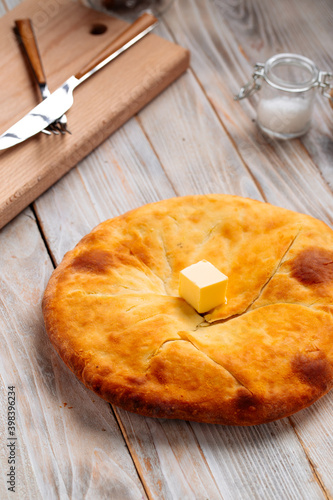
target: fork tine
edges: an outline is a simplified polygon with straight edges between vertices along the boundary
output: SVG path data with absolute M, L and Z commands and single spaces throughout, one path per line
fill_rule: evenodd
M 56 132 L 58 134 L 63 134 L 63 132 L 60 125 L 59 125 L 58 121 L 56 121 L 50 124 L 50 125 L 54 132 Z
M 65 133 L 66 132 L 70 134 L 72 134 L 71 133 L 67 127 L 67 116 L 64 114 L 57 120 L 58 124 L 63 132 Z
M 71 131 L 67 128 L 67 122 L 63 123 L 59 122 L 61 121 L 56 120 L 56 121 L 52 123 L 44 129 L 40 132 L 42 132 L 48 135 L 52 135 L 52 133 L 56 135 L 62 134 L 63 136 L 67 133 L 71 135 Z
M 54 124 L 51 124 L 43 130 L 47 130 L 51 132 L 56 135 L 59 135 L 60 133 L 59 131 Z
M 64 124 L 60 124 L 60 127 L 63 134 L 67 133 L 71 135 L 72 134 L 70 130 L 68 128 L 66 123 Z
M 44 129 L 40 132 L 44 133 L 44 134 L 49 136 L 52 135 L 51 131 L 48 130 L 48 129 Z
M 59 118 L 49 125 L 46 129 L 51 131 L 58 136 L 60 132 L 64 136 L 66 132 L 70 134 L 71 134 L 70 130 L 67 127 L 67 118 L 65 114 Z

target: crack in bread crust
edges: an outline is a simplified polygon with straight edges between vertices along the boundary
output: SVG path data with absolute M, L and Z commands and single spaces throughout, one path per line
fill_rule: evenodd
M 259 300 L 263 293 L 266 288 L 272 280 L 274 277 L 279 271 L 282 265 L 286 259 L 292 247 L 301 233 L 301 228 L 296 235 L 292 239 L 290 244 L 280 260 L 277 265 L 274 271 L 270 277 L 261 289 L 258 295 L 245 311 L 245 312 L 254 306 L 255 303 Z
M 199 348 L 196 344 L 189 339 L 183 336 L 185 332 L 179 332 L 179 338 L 174 338 L 166 340 L 149 356 L 148 360 L 148 365 L 145 372 L 149 371 L 152 359 L 159 355 L 159 354 L 165 345 L 172 342 L 187 342 L 190 344 L 202 354 L 208 358 L 214 363 L 222 368 L 236 381 L 239 386 L 244 388 L 251 394 L 253 393 L 239 380 L 237 378 L 233 373 L 222 364 L 218 362 L 212 357 Z
M 182 337 L 182 340 L 186 340 L 187 341 L 195 348 L 200 352 L 206 356 L 212 361 L 219 366 L 225 370 L 239 385 L 240 386 L 246 389 L 249 393 L 253 395 L 253 394 L 249 388 L 237 378 L 235 374 L 233 373 L 221 363 L 217 361 L 211 356 L 210 356 L 196 345 L 194 342 L 187 338 Z
M 163 236 L 160 236 L 160 240 L 162 244 L 164 251 L 165 262 L 166 262 L 168 269 L 169 272 L 167 278 L 166 276 L 164 287 L 165 285 L 165 289 L 167 292 L 167 284 L 170 280 L 172 276 L 173 272 L 172 266 L 168 257 L 167 251 L 165 243 Z M 167 294 L 169 294 L 168 291 Z
M 194 333 L 201 328 L 205 329 L 220 324 L 225 324 L 252 312 L 252 311 L 264 308 L 267 308 L 273 305 L 285 305 L 289 304 L 291 305 L 295 305 L 306 308 L 315 310 L 317 308 L 324 307 L 326 304 L 321 304 L 317 302 L 308 305 L 306 304 L 301 304 L 297 302 L 290 302 L 287 301 L 283 302 L 277 302 L 264 304 L 259 306 L 255 308 L 250 307 L 243 312 L 229 317 L 221 320 L 215 320 L 209 323 L 205 320 L 198 325 L 193 331 Z M 331 314 L 324 311 L 327 314 Z M 317 307 L 312 307 L 315 305 Z

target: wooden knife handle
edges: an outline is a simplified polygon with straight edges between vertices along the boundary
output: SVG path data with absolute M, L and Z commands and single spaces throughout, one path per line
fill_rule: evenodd
M 15 23 L 16 29 L 19 35 L 29 59 L 31 65 L 36 78 L 38 83 L 42 85 L 46 83 L 46 79 L 41 61 L 40 55 L 37 44 L 31 21 L 30 19 L 22 19 L 20 20 L 16 20 Z
M 133 23 L 126 29 L 115 39 L 98 54 L 85 66 L 74 76 L 79 79 L 94 69 L 95 67 L 121 48 L 130 41 L 137 36 L 144 30 L 157 23 L 158 21 L 156 17 L 148 13 L 144 13 Z

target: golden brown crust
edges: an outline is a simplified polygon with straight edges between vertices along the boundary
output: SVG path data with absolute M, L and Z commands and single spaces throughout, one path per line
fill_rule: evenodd
M 100 224 L 66 255 L 51 277 L 43 298 L 43 311 L 48 335 L 62 358 L 83 383 L 107 400 L 128 410 L 152 417 L 177 418 L 222 424 L 251 425 L 271 421 L 291 414 L 309 405 L 331 389 L 333 382 L 333 232 L 323 223 L 310 217 L 256 201 L 229 195 L 205 195 L 176 198 L 148 205 Z M 208 260 L 229 277 L 228 304 L 215 308 L 203 318 L 178 295 L 178 279 L 180 270 L 202 259 Z

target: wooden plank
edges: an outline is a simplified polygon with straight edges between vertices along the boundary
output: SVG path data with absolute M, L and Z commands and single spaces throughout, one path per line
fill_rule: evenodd
M 132 119 L 53 187 L 36 201 L 35 208 L 50 250 L 55 262 L 59 263 L 65 253 L 96 225 L 101 221 L 115 216 L 144 204 L 175 196 L 175 192 L 160 163 L 152 151 L 136 120 Z
M 281 40 L 271 45 L 272 37 L 266 34 L 284 33 L 283 17 L 279 14 L 271 15 L 273 2 L 265 3 L 265 8 L 258 4 L 258 11 L 251 12 L 251 8 L 241 3 L 239 8 L 221 1 L 207 2 L 185 0 L 174 4 L 166 14 L 165 18 L 177 42 L 191 50 L 191 67 L 223 126 L 231 137 L 240 155 L 260 187 L 266 200 L 274 204 L 311 214 L 332 225 L 333 199 L 329 188 L 300 140 L 281 142 L 269 140 L 260 133 L 255 124 L 255 108 L 250 101 L 235 102 L 233 98 L 243 84 L 249 80 L 254 63 L 267 58 L 283 47 Z M 307 12 L 308 24 L 311 24 L 311 14 L 314 7 L 308 2 Z M 235 23 L 231 27 L 226 19 L 228 10 Z M 289 4 L 286 0 L 284 6 L 285 12 L 289 12 Z M 264 26 L 263 34 L 258 32 L 260 26 Z M 296 2 L 299 10 L 304 8 Z M 265 15 L 259 16 L 263 8 Z
M 166 96 L 159 97 L 160 113 L 157 107 L 150 113 L 140 114 L 139 119 L 147 138 L 134 120 L 131 121 L 39 200 L 36 205 L 41 224 L 56 261 L 86 232 L 98 221 L 139 205 L 178 193 L 185 194 L 192 192 L 223 190 L 260 198 L 261 192 L 224 131 L 193 77 L 188 75 L 167 91 Z M 151 498 L 274 498 L 315 498 L 325 498 L 301 446 L 287 420 L 255 428 L 238 429 L 181 422 L 146 419 L 117 409 L 118 417 L 137 466 Z M 252 143 L 244 142 L 243 149 L 250 148 Z M 193 122 L 198 130 L 195 134 L 192 130 Z M 215 145 L 221 143 L 221 152 Z M 210 37 L 207 29 L 206 40 Z M 59 370 L 64 370 L 60 362 Z M 152 152 L 149 142 L 156 153 Z
M 144 418 L 138 415 L 131 414 L 121 409 L 115 409 L 117 415 L 137 467 L 152 499 L 162 498 L 166 500 L 192 498 L 213 500 L 222 499 L 220 488 L 209 467 L 203 458 L 202 453 L 191 428 L 186 421 L 169 421 L 165 419 L 158 419 Z
M 202 426 L 195 424 L 191 424 L 209 466 L 216 480 L 221 487 L 224 500 L 263 499 L 279 499 L 283 498 L 303 500 L 325 498 L 320 486 L 315 480 L 315 476 L 310 480 L 312 473 L 310 466 L 305 457 L 302 448 L 295 443 L 295 437 L 287 418 L 273 423 L 249 428 Z M 246 476 L 243 481 L 239 481 L 238 475 L 246 470 Z
M 282 2 L 283 10 L 273 2 L 269 1 L 259 8 L 254 4 L 250 5 L 240 2 L 238 8 L 244 12 L 243 20 L 236 15 L 235 8 L 229 3 L 216 2 L 229 29 L 237 33 L 237 41 L 246 60 L 245 67 L 257 61 L 263 62 L 274 53 L 283 52 L 291 52 L 305 55 L 314 61 L 320 70 L 327 71 L 332 71 L 333 67 L 331 58 L 332 48 L 332 42 L 330 38 L 330 31 L 333 20 L 333 14 L 331 2 L 327 0 L 317 1 L 315 9 L 311 0 L 305 0 L 301 5 L 297 0 L 287 1 Z M 310 132 L 303 136 L 300 140 L 317 167 L 321 172 L 332 190 L 333 182 L 333 174 L 331 166 L 332 148 L 332 139 L 331 134 L 333 114 L 326 98 L 318 90 L 315 106 L 312 126 Z M 252 21 L 256 19 L 256 26 Z
M 11 10 L 17 6 L 21 3 L 22 3 L 22 0 L 2 0 L 2 3 L 6 6 L 8 10 Z
M 74 93 L 74 104 L 68 112 L 69 127 L 72 134 L 48 137 L 44 134 L 39 134 L 16 146 L 0 152 L 0 228 L 4 225 L 103 141 L 107 137 L 177 78 L 188 66 L 189 56 L 187 51 L 151 33 L 124 54 L 83 83 Z M 0 115 L 1 134 L 39 103 L 40 97 L 28 71 L 27 65 L 13 32 L 14 20 L 18 18 L 30 17 L 33 21 L 50 89 L 54 90 L 83 67 L 128 26 L 125 22 L 82 6 L 70 0 L 63 0 L 60 5 L 51 0 L 41 3 L 36 0 L 27 0 L 0 19 L 2 43 L 0 47 L 0 107 L 7 111 Z M 92 34 L 94 25 L 105 25 L 106 32 L 97 36 Z
M 141 467 L 142 475 L 147 482 L 147 491 L 152 492 L 152 498 L 180 499 L 185 498 L 236 500 L 255 499 L 275 499 L 286 498 L 302 500 L 324 499 L 325 495 L 316 481 L 302 448 L 297 441 L 287 419 L 275 423 L 249 428 L 228 427 L 168 420 L 144 419 L 119 409 L 115 411 L 120 419 L 137 467 Z M 148 447 L 149 442 L 153 445 L 151 452 Z
M 333 398 L 331 393 L 320 400 L 305 411 L 295 414 L 291 419 L 295 430 L 309 458 L 319 480 L 327 493 L 328 498 L 333 498 L 333 479 L 332 475 L 333 465 L 333 441 L 332 432 Z
M 146 497 L 116 421 L 107 403 L 96 397 L 76 380 L 51 348 L 44 329 L 40 302 L 47 281 L 53 268 L 30 209 L 26 211 L 0 232 L 0 357 L 0 387 L 2 436 L 0 451 L 0 499 L 13 498 L 13 493 L 7 489 L 6 476 L 9 471 L 8 457 L 10 451 L 5 445 L 10 442 L 7 427 L 8 386 L 15 385 L 16 399 L 16 498 L 32 499 L 59 498 L 83 498 L 91 499 L 111 497 L 118 499 L 142 499 Z

